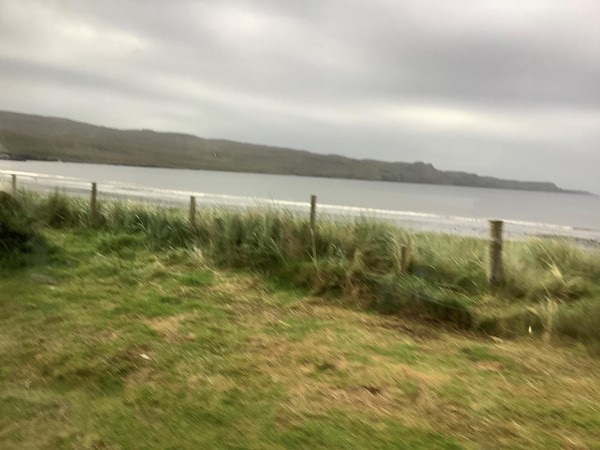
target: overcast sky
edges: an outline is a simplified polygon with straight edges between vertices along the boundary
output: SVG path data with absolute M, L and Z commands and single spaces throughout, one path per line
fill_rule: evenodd
M 564 187 L 600 191 L 600 0 L 305 0 L 299 1 L 75 0 L 0 0 L 0 109 L 59 116 L 120 128 L 147 128 L 304 149 L 316 152 L 395 161 L 427 161 L 442 169 L 463 170 L 509 178 L 553 181 Z

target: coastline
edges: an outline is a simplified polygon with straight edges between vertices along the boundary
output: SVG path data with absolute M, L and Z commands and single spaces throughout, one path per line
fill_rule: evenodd
M 99 195 L 100 199 L 130 201 L 185 208 L 191 195 L 195 196 L 198 207 L 213 207 L 237 209 L 268 208 L 284 209 L 296 215 L 308 214 L 311 206 L 306 202 L 268 199 L 255 197 L 220 194 L 210 194 L 196 191 L 160 189 L 128 183 L 103 183 Z M 387 221 L 416 232 L 429 232 L 468 237 L 487 238 L 489 230 L 489 218 L 457 216 L 413 211 L 404 211 L 318 203 L 319 216 L 326 220 L 345 221 L 360 218 Z M 586 248 L 600 248 L 600 230 L 547 223 L 498 218 L 504 221 L 504 235 L 507 240 L 519 240 L 531 237 L 569 239 Z M 0 183 L 9 183 L 11 174 L 17 175 L 21 187 L 40 193 L 49 193 L 57 191 L 70 196 L 84 197 L 89 195 L 89 181 L 73 177 L 9 170 L 0 170 Z
M 422 181 L 403 181 L 356 177 L 340 177 L 315 174 L 305 174 L 265 171 L 243 170 L 236 170 L 232 168 L 221 168 L 217 167 L 209 168 L 188 167 L 184 166 L 174 165 L 140 164 L 127 164 L 126 162 L 92 161 L 73 159 L 59 159 L 28 157 L 22 159 L 14 158 L 13 154 L 10 158 L 0 159 L 0 161 L 19 162 L 38 162 L 83 164 L 102 165 L 122 167 L 163 169 L 192 170 L 232 173 L 264 175 L 274 175 L 294 177 L 310 177 L 326 179 L 364 181 L 397 184 L 405 183 L 436 186 L 460 187 L 471 188 L 495 190 L 505 190 L 519 192 L 533 192 L 587 196 L 600 197 L 600 194 L 596 194 L 585 190 L 565 189 L 555 186 L 557 189 L 540 189 L 508 187 L 484 185 L 468 184 L 460 184 L 438 183 Z M 398 164 L 393 161 L 388 164 Z M 526 180 L 521 183 L 529 183 Z M 505 181 L 514 181 L 512 180 L 502 180 Z

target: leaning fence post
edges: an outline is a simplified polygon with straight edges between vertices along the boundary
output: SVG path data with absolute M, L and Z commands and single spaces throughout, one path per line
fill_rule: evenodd
M 490 285 L 495 286 L 500 285 L 503 281 L 502 253 L 503 239 L 502 235 L 503 221 L 497 220 L 490 220 L 489 263 L 489 267 L 488 280 Z
M 194 196 L 190 196 L 189 213 L 189 223 L 192 229 L 196 227 L 196 197 Z
M 11 176 L 12 184 L 12 192 L 15 193 L 17 192 L 17 178 L 16 174 L 12 174 Z
M 97 184 L 96 182 L 92 182 L 90 205 L 90 225 L 94 227 L 97 223 L 97 217 L 98 213 L 97 208 Z
M 316 220 L 316 213 L 317 195 L 311 195 L 311 199 L 310 222 L 310 228 L 311 238 L 312 254 L 313 260 L 316 264 L 316 240 L 315 236 Z

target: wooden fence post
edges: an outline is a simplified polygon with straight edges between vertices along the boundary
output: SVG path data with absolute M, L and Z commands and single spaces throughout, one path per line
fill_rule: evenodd
M 97 184 L 96 182 L 92 182 L 91 196 L 90 203 L 90 224 L 93 228 L 97 223 L 97 217 L 98 213 L 97 208 Z
M 12 174 L 11 176 L 12 186 L 12 190 L 13 194 L 16 194 L 17 190 L 17 178 L 16 174 Z
M 317 196 L 315 195 L 311 195 L 311 201 L 310 222 L 310 226 L 314 233 L 316 222 L 316 212 Z
M 312 254 L 313 260 L 316 265 L 316 257 L 317 259 L 316 250 L 316 240 L 315 236 L 316 226 L 316 213 L 317 195 L 311 195 L 311 199 L 310 222 L 310 230 L 311 238 Z
M 405 245 L 403 245 L 400 250 L 400 272 L 405 274 L 408 270 L 408 268 L 410 260 L 409 247 Z
M 189 223 L 192 229 L 196 227 L 196 197 L 194 196 L 190 196 L 189 213 Z
M 488 281 L 491 286 L 499 286 L 503 281 L 502 253 L 503 239 L 502 235 L 503 221 L 497 220 L 491 220 L 490 225 L 489 261 L 489 266 Z

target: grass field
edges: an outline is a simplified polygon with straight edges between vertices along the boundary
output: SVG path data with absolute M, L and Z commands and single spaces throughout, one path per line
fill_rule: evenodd
M 592 352 L 600 353 L 600 250 L 584 250 L 569 240 L 536 239 L 506 242 L 503 251 L 505 282 L 500 286 L 491 290 L 486 278 L 488 263 L 488 243 L 482 239 L 427 233 L 416 233 L 385 223 L 361 218 L 342 222 L 319 220 L 313 236 L 307 219 L 285 210 L 264 209 L 240 211 L 215 208 L 199 210 L 195 228 L 190 227 L 186 210 L 126 202 L 102 202 L 92 228 L 111 237 L 113 247 L 135 240 L 143 241 L 145 247 L 157 252 L 175 248 L 187 249 L 200 248 L 214 266 L 248 270 L 290 286 L 333 298 L 350 298 L 364 308 L 386 314 L 403 314 L 421 320 L 450 323 L 463 328 L 502 337 L 529 336 L 548 340 L 567 337 L 585 343 Z M 22 191 L 3 208 L 11 212 L 17 231 L 25 227 L 73 230 L 90 228 L 89 204 L 86 200 L 59 195 L 42 196 Z M 13 266 L 27 263 L 9 247 L 4 258 Z M 401 247 L 409 248 L 408 264 L 402 269 Z
M 545 344 L 542 340 L 523 337 L 512 340 L 493 339 L 484 335 L 368 310 L 355 297 L 323 295 L 241 269 L 218 268 L 206 251 L 192 247 L 153 249 L 145 235 L 92 230 L 42 228 L 45 246 L 38 246 L 26 265 L 0 271 L 0 447 L 4 449 L 43 448 L 335 448 L 600 448 L 600 361 L 575 342 Z

